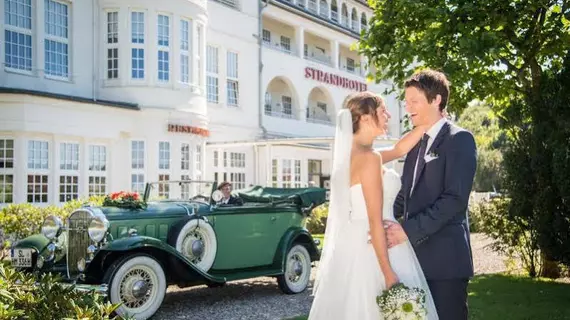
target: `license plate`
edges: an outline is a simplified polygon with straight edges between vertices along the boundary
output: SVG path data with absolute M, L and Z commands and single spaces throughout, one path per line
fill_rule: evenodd
M 13 249 L 12 256 L 12 266 L 15 267 L 31 267 L 32 265 L 32 249 Z

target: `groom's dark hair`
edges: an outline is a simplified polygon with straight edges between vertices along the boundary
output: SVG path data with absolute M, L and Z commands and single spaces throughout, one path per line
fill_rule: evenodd
M 430 103 L 435 99 L 438 94 L 441 96 L 441 102 L 438 110 L 443 111 L 446 107 L 449 97 L 449 82 L 446 76 L 441 72 L 430 69 L 425 69 L 415 73 L 405 82 L 404 86 L 405 88 L 412 87 L 416 88 L 424 93 L 429 103 Z

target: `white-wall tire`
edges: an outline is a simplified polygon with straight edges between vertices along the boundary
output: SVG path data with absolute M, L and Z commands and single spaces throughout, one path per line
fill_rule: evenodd
M 284 274 L 277 277 L 279 287 L 285 294 L 296 294 L 305 291 L 309 283 L 311 272 L 311 258 L 307 249 L 302 244 L 294 244 L 289 250 L 286 256 Z
M 145 320 L 153 316 L 160 307 L 165 296 L 167 285 L 165 274 L 161 265 L 153 258 L 147 255 L 141 254 L 126 258 L 118 265 L 109 282 L 109 300 L 114 304 L 122 304 L 116 311 L 119 315 L 126 316 L 132 316 L 139 320 Z
M 212 266 L 215 260 L 217 249 L 217 241 L 215 233 L 211 225 L 207 222 L 201 219 L 192 219 L 183 226 L 176 237 L 175 249 L 187 258 L 201 270 L 207 272 Z

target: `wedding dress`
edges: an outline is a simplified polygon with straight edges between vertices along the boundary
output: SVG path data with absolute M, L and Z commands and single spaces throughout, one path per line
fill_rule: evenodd
M 386 289 L 385 281 L 374 249 L 369 240 L 369 223 L 366 204 L 361 184 L 350 186 L 346 182 L 348 169 L 343 168 L 346 163 L 346 148 L 349 146 L 347 128 L 344 128 L 344 143 L 335 140 L 335 156 L 344 158 L 344 164 L 339 163 L 339 158 L 333 166 L 333 174 L 345 184 L 348 191 L 341 185 L 339 180 L 333 181 L 331 192 L 331 202 L 329 208 L 329 219 L 332 225 L 327 224 L 323 254 L 320 261 L 314 291 L 315 295 L 308 320 L 374 320 L 383 319 L 375 298 Z M 407 241 L 388 250 L 391 266 L 401 282 L 409 287 L 417 287 L 425 289 L 429 320 L 438 320 L 437 312 L 422 270 L 411 244 Z M 393 204 L 400 189 L 401 182 L 398 174 L 392 169 L 384 168 L 383 183 L 383 219 L 396 221 L 393 214 Z M 346 115 L 339 115 L 336 139 L 341 141 L 339 122 L 352 122 Z

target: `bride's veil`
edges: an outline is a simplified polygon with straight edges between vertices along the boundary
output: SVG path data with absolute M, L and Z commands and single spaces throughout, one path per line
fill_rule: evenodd
M 328 274 L 332 267 L 335 250 L 339 242 L 340 230 L 348 223 L 350 207 L 349 199 L 350 179 L 350 168 L 353 132 L 352 117 L 349 109 L 343 108 L 337 113 L 335 137 L 332 153 L 332 166 L 330 196 L 329 201 L 329 209 L 324 239 L 324 245 L 318 266 L 315 282 L 313 288 L 313 294 L 316 294 L 318 290 L 323 278 Z

